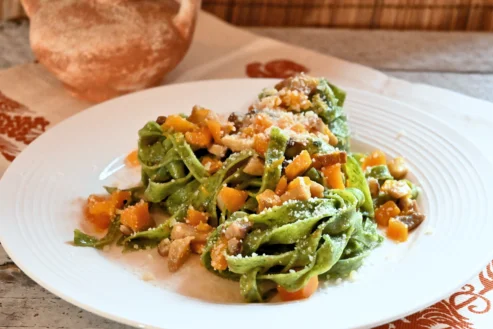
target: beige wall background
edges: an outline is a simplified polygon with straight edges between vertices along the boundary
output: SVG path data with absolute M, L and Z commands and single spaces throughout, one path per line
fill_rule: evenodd
M 334 27 L 355 28 L 418 30 L 455 30 L 478 31 L 493 31 L 493 0 L 203 0 L 203 9 L 235 25 L 246 26 Z M 24 17 L 24 13 L 18 0 L 0 0 L 0 20 Z

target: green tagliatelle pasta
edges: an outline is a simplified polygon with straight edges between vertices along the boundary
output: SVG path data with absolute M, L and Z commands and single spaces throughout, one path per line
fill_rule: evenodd
M 158 247 L 159 254 L 168 258 L 169 271 L 176 271 L 192 251 L 201 255 L 201 260 L 206 270 L 224 278 L 238 281 L 241 293 L 246 302 L 264 302 L 276 293 L 304 298 L 310 296 L 296 293 L 311 285 L 316 288 L 318 281 L 345 278 L 362 265 L 365 259 L 383 240 L 377 229 L 377 224 L 389 225 L 388 236 L 398 239 L 421 223 L 424 218 L 419 212 L 416 201 L 420 189 L 404 178 L 407 171 L 401 159 L 390 164 L 380 152 L 370 155 L 350 152 L 350 135 L 343 107 L 346 93 L 322 78 L 313 78 L 302 74 L 284 80 L 273 88 L 264 90 L 246 114 L 233 113 L 226 120 L 210 110 L 196 106 L 190 115 L 172 115 L 149 122 L 138 132 L 139 139 L 136 154 L 141 167 L 141 184 L 125 191 L 107 187 L 108 196 L 88 199 L 85 211 L 88 220 L 107 230 L 105 236 L 99 239 L 75 229 L 74 245 L 101 249 L 115 243 L 127 252 Z M 391 211 L 393 218 L 387 216 Z
M 318 276 L 328 279 L 332 274 L 334 278 L 344 277 L 360 266 L 363 258 L 383 240 L 377 232 L 375 223 L 370 218 L 363 218 L 360 208 L 364 203 L 363 193 L 356 189 L 348 189 L 344 191 L 330 191 L 323 198 L 304 201 L 291 201 L 258 214 L 237 213 L 230 221 L 219 226 L 210 239 L 202 259 L 208 269 L 216 273 L 211 264 L 211 250 L 217 241 L 221 232 L 229 224 L 236 221 L 252 223 L 252 230 L 245 236 L 242 254 L 227 257 L 228 269 L 217 274 L 229 278 L 240 280 L 241 292 L 246 300 L 252 302 L 263 301 L 273 287 L 280 285 L 289 290 L 297 290 L 304 286 L 311 277 Z

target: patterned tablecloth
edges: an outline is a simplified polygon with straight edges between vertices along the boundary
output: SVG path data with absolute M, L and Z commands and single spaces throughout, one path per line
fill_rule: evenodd
M 491 150 L 490 144 L 493 139 L 493 104 L 449 91 L 425 85 L 415 84 L 389 77 L 384 74 L 369 68 L 268 39 L 262 38 L 228 25 L 205 13 L 200 14 L 194 42 L 184 61 L 165 79 L 164 84 L 206 79 L 271 77 L 282 78 L 303 70 L 317 76 L 326 76 L 337 85 L 362 89 L 389 97 L 427 111 L 459 130 L 468 132 L 468 138 L 482 150 Z M 0 71 L 0 176 L 19 153 L 38 136 L 51 127 L 66 118 L 92 105 L 74 98 L 64 90 L 60 83 L 39 64 L 31 63 Z M 486 268 L 461 289 L 445 299 L 422 311 L 395 322 L 379 327 L 388 329 L 421 328 L 488 329 L 493 328 L 493 313 L 490 300 L 493 296 L 493 261 Z M 486 152 L 487 156 L 493 164 L 493 152 Z

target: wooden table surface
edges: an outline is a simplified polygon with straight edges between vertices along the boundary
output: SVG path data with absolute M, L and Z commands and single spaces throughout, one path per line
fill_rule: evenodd
M 428 84 L 453 90 L 475 97 L 493 101 L 493 34 L 475 33 L 405 32 L 356 30 L 300 29 L 253 28 L 252 32 L 375 68 L 395 77 L 415 82 Z M 19 329 L 41 328 L 48 329 L 83 329 L 91 328 L 112 329 L 129 327 L 102 318 L 73 306 L 48 292 L 35 283 L 19 270 L 0 246 L 0 328 Z M 0 69 L 6 68 L 33 60 L 28 41 L 28 23 L 0 23 Z

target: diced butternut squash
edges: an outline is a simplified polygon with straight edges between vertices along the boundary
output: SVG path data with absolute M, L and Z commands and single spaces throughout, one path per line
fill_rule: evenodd
M 268 147 L 269 141 L 268 137 L 263 134 L 256 134 L 254 138 L 254 143 L 253 145 L 254 149 L 259 155 L 264 156 L 267 151 Z
M 221 238 L 215 245 L 212 249 L 211 254 L 211 264 L 214 269 L 219 271 L 223 271 L 227 269 L 228 266 L 226 258 L 227 242 L 226 238 Z
M 366 157 L 365 157 L 363 161 L 362 168 L 365 171 L 367 167 L 371 167 L 381 165 L 386 165 L 386 162 L 387 163 L 385 154 L 381 151 L 379 150 L 375 150 Z
M 404 223 L 394 218 L 391 218 L 388 223 L 387 236 L 389 238 L 395 241 L 399 242 L 403 242 L 407 241 L 408 237 L 408 226 Z
M 116 209 L 121 209 L 125 204 L 127 202 L 131 199 L 131 194 L 129 191 L 125 191 L 115 190 L 111 195 L 111 201 L 112 201 L 115 208 Z
M 206 127 L 201 127 L 196 130 L 192 131 L 189 131 L 185 133 L 185 138 L 188 143 L 196 147 L 201 148 L 205 148 L 209 147 L 212 143 L 212 135 L 208 128 Z
M 199 106 L 194 106 L 192 110 L 191 114 L 187 120 L 197 125 L 204 125 L 206 120 L 212 113 L 213 112 L 209 110 Z
M 336 164 L 343 164 L 347 162 L 347 156 L 346 152 L 342 151 L 335 151 L 329 154 L 317 154 L 313 155 L 312 159 L 313 163 L 313 167 L 317 169 L 321 169 L 323 167 L 330 166 Z
M 230 212 L 234 212 L 240 209 L 245 203 L 248 196 L 247 192 L 225 186 L 219 191 L 217 199 L 217 203 L 222 212 L 223 211 L 227 210 Z
M 394 201 L 388 201 L 376 209 L 375 214 L 375 218 L 377 223 L 382 226 L 388 226 L 390 218 L 397 216 L 401 213 L 399 208 Z
M 257 133 L 262 133 L 273 124 L 272 122 L 266 114 L 260 113 L 255 116 L 253 126 L 254 124 L 254 131 Z
M 258 204 L 258 211 L 259 213 L 266 209 L 276 206 L 277 206 L 281 204 L 281 200 L 279 196 L 273 191 L 269 189 L 266 189 L 265 191 L 257 195 L 256 197 Z
M 111 213 L 113 210 L 113 206 L 111 202 L 106 198 L 94 195 L 90 195 L 88 199 L 84 211 L 86 220 L 93 224 L 97 228 L 101 230 L 107 229 L 111 222 L 112 218 Z
M 303 150 L 300 154 L 295 157 L 291 163 L 287 166 L 285 170 L 286 176 L 288 180 L 292 180 L 303 173 L 310 168 L 312 162 L 311 158 L 309 154 L 306 150 Z
M 342 175 L 341 166 L 340 164 L 336 164 L 330 166 L 324 167 L 322 168 L 322 172 L 325 178 L 326 183 L 330 188 L 335 189 L 344 189 L 345 187 Z
M 320 198 L 323 197 L 324 187 L 324 186 L 316 182 L 312 181 L 310 184 L 310 192 L 312 197 L 316 197 Z
M 197 129 L 197 125 L 187 120 L 179 115 L 171 115 L 169 116 L 168 116 L 165 122 L 162 126 L 166 129 L 172 129 L 177 132 L 180 132 L 185 133 Z
M 338 143 L 338 139 L 326 125 L 324 125 L 323 129 L 323 133 L 328 136 L 329 140 L 329 144 L 333 146 L 336 146 Z
M 279 181 L 276 187 L 275 192 L 276 194 L 280 196 L 286 192 L 288 184 L 286 176 L 282 176 Z
M 288 184 L 287 190 L 289 191 L 297 188 L 301 185 L 303 184 L 309 186 L 310 186 L 311 182 L 311 180 L 309 177 L 305 176 L 303 177 L 297 177 Z
M 306 130 L 305 126 L 300 123 L 298 123 L 294 124 L 294 125 L 290 127 L 290 131 L 291 130 L 297 133 L 305 133 L 306 131 Z
M 88 199 L 85 208 L 85 216 L 87 220 L 93 224 L 96 228 L 100 229 L 104 229 L 108 228 L 112 220 L 116 213 L 116 209 L 121 209 L 128 200 L 130 200 L 131 196 L 130 192 L 117 190 L 109 196 L 103 196 L 91 195 Z
M 209 174 L 212 174 L 216 172 L 221 168 L 223 163 L 218 159 L 214 158 L 210 156 L 204 156 L 201 161 L 202 164 Z
M 208 233 L 212 231 L 213 230 L 212 226 L 211 226 L 206 222 L 200 222 L 195 228 L 197 232 L 204 233 Z
M 192 207 L 189 207 L 187 211 L 186 222 L 188 224 L 196 227 L 197 226 L 202 223 L 207 223 L 208 219 L 208 217 L 207 213 L 201 212 L 196 210 Z
M 128 207 L 123 210 L 121 214 L 120 220 L 122 224 L 130 228 L 135 232 L 138 232 L 151 227 L 155 224 L 150 216 L 147 202 L 141 201 L 133 206 Z
M 204 242 L 196 242 L 192 241 L 191 244 L 191 248 L 193 253 L 201 255 L 205 249 L 206 243 Z
M 251 158 L 250 158 L 246 166 L 244 167 L 243 172 L 250 175 L 257 176 L 262 176 L 264 172 L 264 168 L 265 168 L 263 160 L 257 157 L 253 157 Z
M 209 130 L 213 138 L 215 143 L 220 144 L 221 144 L 222 134 L 223 134 L 220 122 L 219 121 L 210 119 L 211 120 L 206 120 L 206 123 Z
M 242 135 L 246 137 L 252 137 L 255 133 L 255 129 L 251 126 L 247 126 L 249 127 L 244 128 L 241 132 Z
M 317 290 L 319 282 L 316 275 L 310 279 L 304 287 L 299 290 L 291 292 L 280 286 L 279 285 L 277 289 L 281 299 L 284 301 L 293 301 L 298 300 L 305 299 L 311 296 Z
M 124 162 L 127 167 L 136 167 L 140 165 L 138 157 L 138 150 L 135 150 L 133 151 L 127 155 Z

